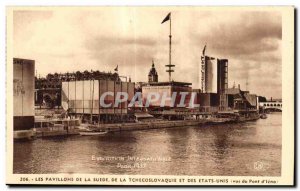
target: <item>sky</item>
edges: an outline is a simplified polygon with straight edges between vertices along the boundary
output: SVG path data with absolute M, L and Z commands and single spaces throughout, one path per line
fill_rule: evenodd
M 235 8 L 226 10 L 219 8 L 209 9 L 193 7 L 119 7 L 93 8 L 50 8 L 38 10 L 18 10 L 13 13 L 13 56 L 15 57 L 35 60 L 38 75 L 45 76 L 49 73 L 58 73 L 90 70 L 109 71 L 113 72 L 118 64 L 119 74 L 123 76 L 130 76 L 133 82 L 147 81 L 149 71 L 153 60 L 159 75 L 159 81 L 168 81 L 168 75 L 165 66 L 168 62 L 169 40 L 169 21 L 161 24 L 166 15 L 171 11 L 172 27 L 172 64 L 176 64 L 172 79 L 176 81 L 191 82 L 194 88 L 200 88 L 200 70 L 201 56 L 204 45 L 207 44 L 206 55 L 217 58 L 225 58 L 229 60 L 229 87 L 240 84 L 241 88 L 262 96 L 277 98 L 281 98 L 282 90 L 281 74 L 282 68 L 281 53 L 282 31 L 281 12 L 260 9 L 254 10 L 242 10 Z

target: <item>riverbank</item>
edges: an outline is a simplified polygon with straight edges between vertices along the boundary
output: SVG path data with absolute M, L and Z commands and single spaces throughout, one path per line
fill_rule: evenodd
M 99 124 L 95 125 L 89 124 L 83 124 L 81 125 L 92 127 L 96 131 L 104 131 L 108 133 L 111 132 L 134 131 L 141 130 L 158 129 L 179 127 L 192 126 L 216 125 L 230 123 L 236 123 L 248 121 L 255 120 L 259 119 L 259 117 L 255 118 L 253 117 L 248 119 L 242 118 L 244 119 L 224 118 L 207 118 L 195 120 L 184 120 L 166 121 L 160 120 L 162 121 L 154 121 L 156 120 L 145 122 L 125 123 L 103 124 Z M 14 132 L 14 139 L 23 139 L 30 138 L 28 139 L 51 137 L 63 136 L 80 135 L 80 126 L 76 127 L 77 126 L 65 126 L 67 127 L 54 128 L 52 127 L 34 128 L 30 130 L 24 131 L 20 134 L 19 132 Z

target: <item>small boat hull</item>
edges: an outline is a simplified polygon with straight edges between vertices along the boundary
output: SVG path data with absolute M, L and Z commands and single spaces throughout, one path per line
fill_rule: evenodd
M 14 131 L 14 132 L 13 136 L 15 140 L 29 140 L 35 137 L 35 130 L 34 132 L 31 128 L 30 130 L 20 130 Z
M 260 117 L 262 119 L 267 119 L 267 115 L 265 114 L 261 114 Z
M 235 123 L 237 120 L 233 118 L 214 118 L 210 120 L 209 119 L 207 123 L 212 125 L 225 124 L 231 123 Z
M 107 134 L 107 132 L 93 132 L 89 131 L 83 132 L 83 131 L 78 133 L 83 136 L 101 136 Z

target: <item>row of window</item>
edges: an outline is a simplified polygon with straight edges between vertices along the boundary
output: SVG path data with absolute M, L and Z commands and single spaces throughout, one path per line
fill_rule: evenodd
M 277 107 L 275 106 L 282 107 L 282 104 L 278 104 L 274 103 L 275 104 L 264 104 L 264 106 L 274 106 Z

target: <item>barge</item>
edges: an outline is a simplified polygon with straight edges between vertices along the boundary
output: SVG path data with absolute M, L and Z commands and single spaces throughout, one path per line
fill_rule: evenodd
M 36 119 L 34 128 L 31 130 L 34 132 L 34 136 L 37 137 L 50 137 L 57 136 L 74 135 L 78 135 L 79 133 L 79 127 L 81 123 L 80 119 L 60 119 L 56 118 L 58 119 Z

